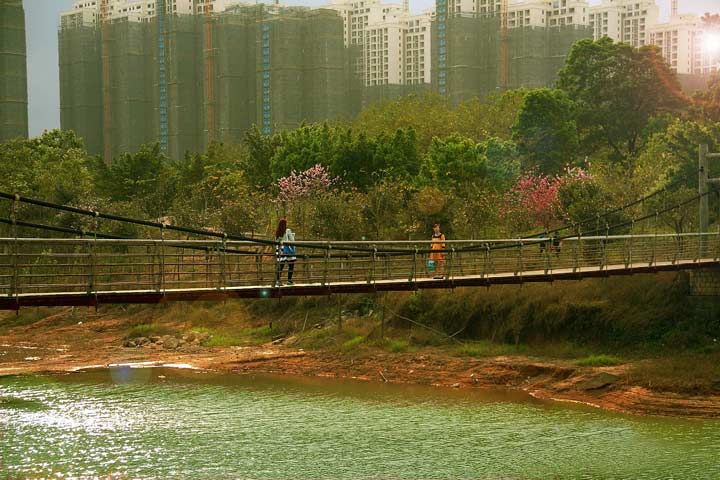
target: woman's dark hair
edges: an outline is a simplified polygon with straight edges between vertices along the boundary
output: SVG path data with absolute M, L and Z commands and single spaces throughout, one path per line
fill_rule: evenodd
M 275 233 L 275 238 L 280 238 L 284 236 L 287 229 L 287 219 L 283 218 L 279 220 Z

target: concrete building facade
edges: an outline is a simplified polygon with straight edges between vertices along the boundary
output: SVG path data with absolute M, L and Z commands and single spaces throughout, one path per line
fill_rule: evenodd
M 649 30 L 659 22 L 659 9 L 654 0 L 602 0 L 601 4 L 590 7 L 589 12 L 589 25 L 593 31 L 593 37 L 597 39 L 606 36 L 618 42 L 627 43 L 635 47 L 639 47 L 650 44 Z
M 368 87 L 388 85 L 421 85 L 430 83 L 431 25 L 433 14 L 429 11 L 416 15 L 410 14 L 407 1 L 403 4 L 387 4 L 377 0 L 336 0 L 324 7 L 337 11 L 343 20 L 345 43 L 348 48 L 356 48 L 359 54 L 355 61 L 355 72 L 363 80 L 363 84 Z
M 666 61 L 678 74 L 687 75 L 708 75 L 714 72 L 720 71 L 720 28 L 711 26 L 704 23 L 701 18 L 694 14 L 683 14 L 672 17 L 669 22 L 653 26 L 650 30 L 650 43 L 659 47 Z

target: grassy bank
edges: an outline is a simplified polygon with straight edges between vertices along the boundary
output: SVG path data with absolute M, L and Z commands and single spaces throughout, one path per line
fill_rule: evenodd
M 630 365 L 628 376 L 633 383 L 651 388 L 691 393 L 720 390 L 720 300 L 689 297 L 687 275 L 679 273 L 515 286 L 375 295 L 351 295 L 339 297 L 290 298 L 275 300 L 230 301 L 223 303 L 181 303 L 157 306 L 104 306 L 97 313 L 91 309 L 23 309 L 18 316 L 5 314 L 0 321 L 0 334 L 7 334 L 18 326 L 58 326 L 84 321 L 93 329 L 92 319 L 98 315 L 121 319 L 125 338 L 197 332 L 208 333 L 205 346 L 251 346 L 278 340 L 297 348 L 318 349 L 347 356 L 368 355 L 381 351 L 396 353 L 435 351 L 457 357 L 480 358 L 503 356 L 522 356 L 556 360 L 578 368 Z

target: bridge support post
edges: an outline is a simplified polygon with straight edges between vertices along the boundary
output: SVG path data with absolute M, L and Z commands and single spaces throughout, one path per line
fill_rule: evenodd
M 382 294 L 383 296 L 381 311 L 381 339 L 382 341 L 385 337 L 385 320 L 386 300 L 387 294 L 386 292 Z
M 720 185 L 720 178 L 709 178 L 708 159 L 715 158 L 720 158 L 720 153 L 709 153 L 709 149 L 707 144 L 701 144 L 699 150 L 699 189 L 700 199 L 699 203 L 700 207 L 699 217 L 701 233 L 709 233 L 709 199 L 708 195 L 710 185 L 715 185 L 716 187 Z M 707 236 L 701 237 L 701 245 L 704 247 L 702 251 L 706 255 Z
M 708 144 L 701 144 L 699 147 L 698 192 L 700 196 L 699 203 L 699 233 L 707 233 L 709 229 L 709 212 L 708 185 Z M 704 257 L 707 249 L 706 238 L 701 235 L 699 243 L 699 257 Z

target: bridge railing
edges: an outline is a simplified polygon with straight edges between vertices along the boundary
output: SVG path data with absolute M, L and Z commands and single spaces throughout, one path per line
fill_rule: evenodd
M 294 242 L 296 249 L 293 281 L 298 285 L 394 282 L 427 282 L 443 276 L 443 281 L 472 277 L 491 279 L 500 276 L 552 275 L 557 272 L 581 272 L 624 269 L 712 260 L 717 261 L 720 255 L 720 233 L 702 234 L 692 233 L 578 237 L 564 239 L 560 242 L 545 238 L 447 241 L 445 250 L 432 252 L 428 241 L 358 242 Z M 274 246 L 260 246 L 254 242 L 184 240 L 43 239 L 0 238 L 0 296 L 41 295 L 106 292 L 220 290 L 275 285 L 278 259 Z M 287 266 L 281 276 L 286 280 Z

